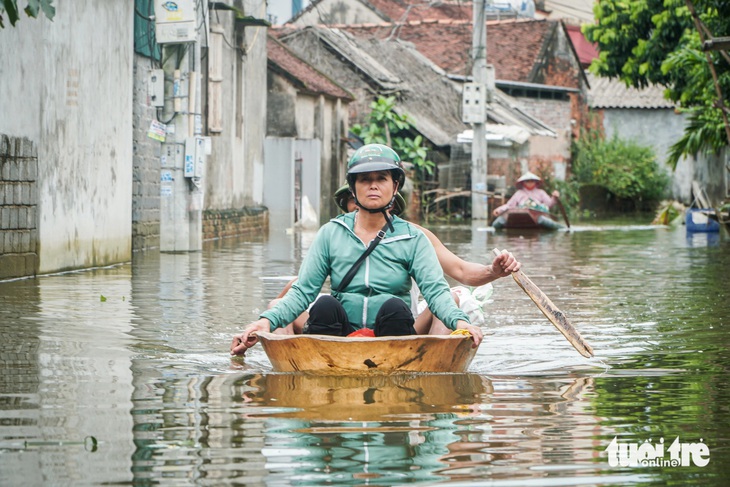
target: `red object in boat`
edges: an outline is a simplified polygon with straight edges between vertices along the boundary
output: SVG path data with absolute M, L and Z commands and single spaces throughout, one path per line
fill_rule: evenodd
M 375 337 L 374 332 L 374 330 L 367 328 L 362 328 L 358 330 L 347 335 L 349 337 Z
M 555 222 L 553 216 L 547 213 L 527 208 L 513 208 L 506 211 L 503 215 L 506 221 L 503 228 L 538 229 L 544 228 L 549 229 L 554 227 L 542 225 L 538 222 L 539 216 L 544 216 Z

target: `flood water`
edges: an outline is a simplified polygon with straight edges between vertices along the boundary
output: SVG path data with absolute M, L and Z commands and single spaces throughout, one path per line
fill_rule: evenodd
M 725 485 L 730 475 L 730 333 L 730 242 L 717 234 L 686 235 L 685 229 L 610 223 L 574 226 L 573 231 L 547 234 L 492 233 L 476 226 L 445 226 L 432 228 L 458 255 L 482 262 L 489 261 L 492 247 L 510 249 L 523 263 L 523 270 L 568 317 L 597 352 L 594 359 L 583 359 L 548 321 L 510 277 L 497 281 L 489 304 L 485 340 L 467 373 L 335 378 L 275 373 L 259 345 L 242 360 L 229 358 L 231 336 L 256 317 L 294 273 L 313 235 L 280 233 L 250 242 L 235 239 L 207 242 L 203 252 L 188 254 L 137 253 L 128 265 L 0 283 L 0 484 L 5 485 L 395 485 L 505 486 L 620 485 Z M 610 444 L 639 448 L 655 466 L 611 465 Z M 677 465 L 668 464 L 677 451 Z

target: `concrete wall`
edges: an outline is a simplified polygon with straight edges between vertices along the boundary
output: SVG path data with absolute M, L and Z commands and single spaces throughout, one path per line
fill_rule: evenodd
M 317 172 L 319 179 L 316 185 L 317 193 L 306 194 L 318 214 L 320 224 L 324 223 L 339 212 L 332 198 L 333 193 L 345 182 L 346 152 L 342 138 L 347 134 L 349 123 L 348 103 L 341 100 L 329 98 L 322 95 L 317 96 L 299 93 L 289 81 L 270 70 L 268 76 L 268 102 L 267 139 L 278 138 L 295 138 L 300 141 L 319 140 L 318 152 L 320 160 Z M 267 153 L 267 167 L 274 158 Z M 313 153 L 308 149 L 304 149 L 305 154 Z M 297 158 L 296 152 L 290 157 Z M 266 144 L 274 144 L 268 140 Z
M 266 127 L 267 107 L 266 103 L 267 29 L 262 27 L 246 27 L 244 35 L 244 43 L 246 47 L 246 61 L 244 65 L 244 126 L 245 174 L 247 185 L 244 190 L 244 206 L 260 206 L 263 200 L 264 143 L 266 134 Z M 246 12 L 254 11 L 254 6 L 264 11 L 255 15 L 263 17 L 265 10 L 265 2 L 257 2 L 249 1 Z
M 225 210 L 260 206 L 263 201 L 263 183 L 264 142 L 266 127 L 266 101 L 267 97 L 266 82 L 266 39 L 267 29 L 263 27 L 235 27 L 233 12 L 217 11 L 211 18 L 212 25 L 218 24 L 231 44 L 223 42 L 222 119 L 223 132 L 212 134 L 212 153 L 207 160 L 205 210 Z M 244 11 L 258 18 L 265 18 L 265 2 L 247 1 L 243 2 Z M 232 47 L 239 45 L 240 49 Z
M 264 203 L 269 210 L 270 228 L 274 231 L 280 233 L 293 226 L 295 222 L 295 205 L 294 184 L 295 180 L 294 167 L 294 147 L 296 139 L 279 137 L 266 137 L 266 152 L 267 160 L 264 183 L 267 188 L 264 198 Z
M 674 172 L 666 164 L 666 160 L 671 147 L 682 135 L 686 124 L 686 117 L 682 114 L 678 114 L 672 109 L 603 109 L 603 126 L 607 139 L 616 136 L 625 140 L 630 140 L 640 145 L 653 148 L 659 163 L 663 165 L 672 178 L 672 197 L 687 204 L 691 203 L 692 197 L 692 179 L 702 178 L 702 167 L 707 165 L 707 160 L 699 163 L 692 158 L 681 160 Z M 703 186 L 711 183 L 711 179 L 699 180 Z
M 324 218 L 321 211 L 319 196 L 321 192 L 320 183 L 322 179 L 321 170 L 321 141 L 317 139 L 299 139 L 280 137 L 266 137 L 266 162 L 264 176 L 264 183 L 267 190 L 264 195 L 264 203 L 270 212 L 270 227 L 273 232 L 280 233 L 302 222 L 302 196 L 306 196 L 320 220 Z M 300 195 L 297 194 L 297 185 L 300 189 Z M 327 215 L 326 221 L 333 215 Z
M 571 104 L 570 100 L 556 100 L 521 97 L 517 99 L 525 112 L 543 122 L 556 132 L 557 138 L 541 136 L 534 136 L 530 138 L 530 159 L 544 159 L 561 162 L 570 160 L 570 151 L 572 127 L 571 122 L 572 118 Z
M 42 273 L 123 262 L 131 258 L 132 135 L 132 101 L 133 3 L 110 0 L 80 0 L 57 5 L 55 20 L 23 18 L 15 27 L 0 29 L 0 133 L 15 137 L 26 137 L 38 148 L 38 272 Z

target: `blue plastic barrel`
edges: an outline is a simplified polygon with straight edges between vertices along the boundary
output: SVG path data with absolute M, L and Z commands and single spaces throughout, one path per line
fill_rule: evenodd
M 720 228 L 718 221 L 709 217 L 707 213 L 714 213 L 714 209 L 699 209 L 691 208 L 686 210 L 685 220 L 687 232 L 719 232 Z

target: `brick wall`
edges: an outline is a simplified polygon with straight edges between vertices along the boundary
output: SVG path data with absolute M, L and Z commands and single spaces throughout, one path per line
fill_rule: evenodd
M 239 210 L 207 210 L 203 212 L 203 239 L 206 240 L 236 236 L 248 236 L 264 234 L 268 234 L 269 220 L 269 214 L 267 208 L 243 208 Z
M 147 136 L 151 121 L 156 117 L 156 108 L 150 104 L 148 90 L 148 79 L 150 71 L 150 62 L 145 58 L 135 54 L 134 70 L 135 80 L 133 92 L 133 124 L 134 128 L 133 165 L 132 229 L 132 249 L 135 251 L 156 248 L 160 246 L 160 165 L 161 143 Z
M 37 223 L 38 215 L 37 211 L 39 194 L 37 189 L 38 163 L 37 148 L 28 138 L 16 138 L 0 134 L 0 279 L 36 275 L 38 268 L 38 236 Z
M 524 97 L 519 99 L 520 103 L 527 113 L 540 120 L 556 131 L 560 133 L 571 128 L 571 120 L 573 117 L 572 111 L 573 107 L 570 101 L 562 100 L 550 100 Z

